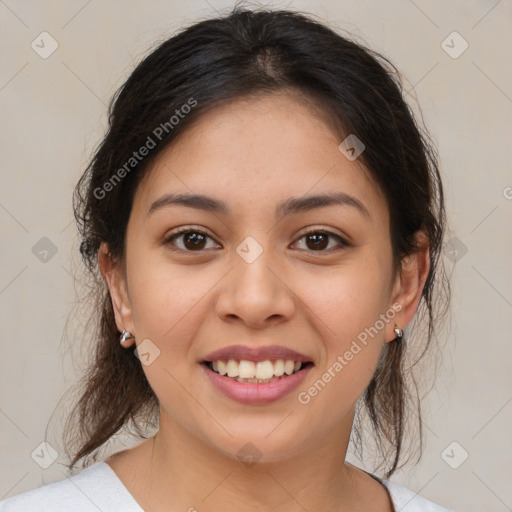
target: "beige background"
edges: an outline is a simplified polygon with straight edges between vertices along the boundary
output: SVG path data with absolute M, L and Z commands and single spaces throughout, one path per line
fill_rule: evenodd
M 511 126 L 512 100 L 512 4 L 508 1 L 344 0 L 267 3 L 317 14 L 334 27 L 349 31 L 389 57 L 406 76 L 406 88 L 418 98 L 426 123 L 439 146 L 453 240 L 443 256 L 453 272 L 452 320 L 436 385 L 425 404 L 426 453 L 419 465 L 402 470 L 392 478 L 432 500 L 459 511 L 512 511 L 512 447 L 510 429 L 512 414 L 511 358 L 512 296 L 511 233 L 512 217 Z M 71 207 L 71 191 L 105 128 L 107 102 L 151 44 L 172 34 L 178 27 L 231 6 L 231 1 L 214 0 L 160 1 L 27 1 L 1 0 L 0 5 L 2 48 L 0 68 L 1 150 L 0 224 L 1 228 L 0 285 L 1 354 L 0 363 L 0 499 L 65 477 L 58 462 L 43 470 L 30 456 L 45 439 L 59 439 L 58 431 L 46 438 L 46 427 L 61 395 L 77 379 L 79 361 L 69 362 L 62 341 L 66 321 L 75 300 L 73 274 L 79 261 Z M 58 42 L 58 49 L 45 60 L 31 48 L 31 42 L 45 30 Z M 443 50 L 442 41 L 456 30 L 470 46 L 456 59 Z M 58 253 L 42 256 L 43 236 L 51 240 Z M 452 52 L 462 48 L 462 40 L 454 40 Z M 460 249 L 454 265 L 452 247 Z M 81 344 L 81 339 L 69 339 L 68 343 Z

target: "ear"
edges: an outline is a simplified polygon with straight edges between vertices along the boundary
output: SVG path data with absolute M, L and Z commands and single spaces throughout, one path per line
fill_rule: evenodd
M 114 262 L 108 247 L 107 243 L 102 243 L 98 251 L 98 264 L 103 277 L 109 289 L 113 307 L 117 329 L 121 332 L 125 329 L 135 336 L 132 314 L 131 302 L 129 297 L 127 284 L 122 265 L 118 262 Z M 134 343 L 134 338 L 126 340 L 122 347 L 130 347 Z
M 414 253 L 403 258 L 401 262 L 401 267 L 395 279 L 391 296 L 390 308 L 394 305 L 397 312 L 393 321 L 387 324 L 385 340 L 389 342 L 394 340 L 396 336 L 394 329 L 396 327 L 403 329 L 410 323 L 417 310 L 421 296 L 430 268 L 429 242 L 426 234 L 422 231 L 417 231 L 416 236 L 418 250 Z M 400 304 L 401 308 L 399 310 L 396 304 Z

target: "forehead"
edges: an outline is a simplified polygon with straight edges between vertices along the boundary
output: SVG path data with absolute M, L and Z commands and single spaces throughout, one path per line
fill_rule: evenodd
M 207 195 L 218 199 L 229 206 L 230 213 L 235 213 L 236 209 L 275 211 L 275 206 L 289 198 L 311 195 L 342 193 L 359 200 L 371 214 L 372 218 L 386 221 L 388 212 L 385 199 L 367 169 L 357 160 L 349 161 L 338 147 L 344 136 L 334 131 L 321 109 L 293 94 L 280 92 L 238 100 L 216 107 L 203 114 L 160 154 L 138 187 L 133 208 L 141 209 L 140 213 L 147 214 L 152 204 L 164 194 L 174 193 Z

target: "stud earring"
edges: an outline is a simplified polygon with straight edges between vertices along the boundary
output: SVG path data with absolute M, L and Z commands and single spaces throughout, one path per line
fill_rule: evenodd
M 396 335 L 396 337 L 395 339 L 397 343 L 400 343 L 402 340 L 403 334 L 403 330 L 399 328 L 395 328 L 394 331 Z
M 123 332 L 120 337 L 120 344 L 122 345 L 129 339 L 131 339 L 135 337 L 129 332 L 123 329 Z

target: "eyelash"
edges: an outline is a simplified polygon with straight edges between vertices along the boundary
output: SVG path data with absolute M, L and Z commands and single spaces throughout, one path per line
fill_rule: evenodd
M 342 249 L 352 246 L 345 239 L 338 235 L 327 230 L 313 227 L 301 235 L 298 240 L 301 240 L 305 237 L 312 234 L 321 234 L 326 235 L 331 238 L 333 237 L 338 239 L 341 243 L 338 249 L 334 248 L 318 250 L 319 251 L 307 250 L 307 252 L 316 253 L 329 253 L 342 250 Z M 172 233 L 164 239 L 163 244 L 166 245 L 173 245 L 173 240 L 185 234 L 192 233 L 196 233 L 214 240 L 209 234 L 198 228 L 194 228 L 192 225 L 187 227 L 183 227 Z M 192 253 L 196 252 L 200 253 L 205 251 L 203 250 L 194 251 L 177 248 L 172 248 L 171 250 L 179 252 Z

